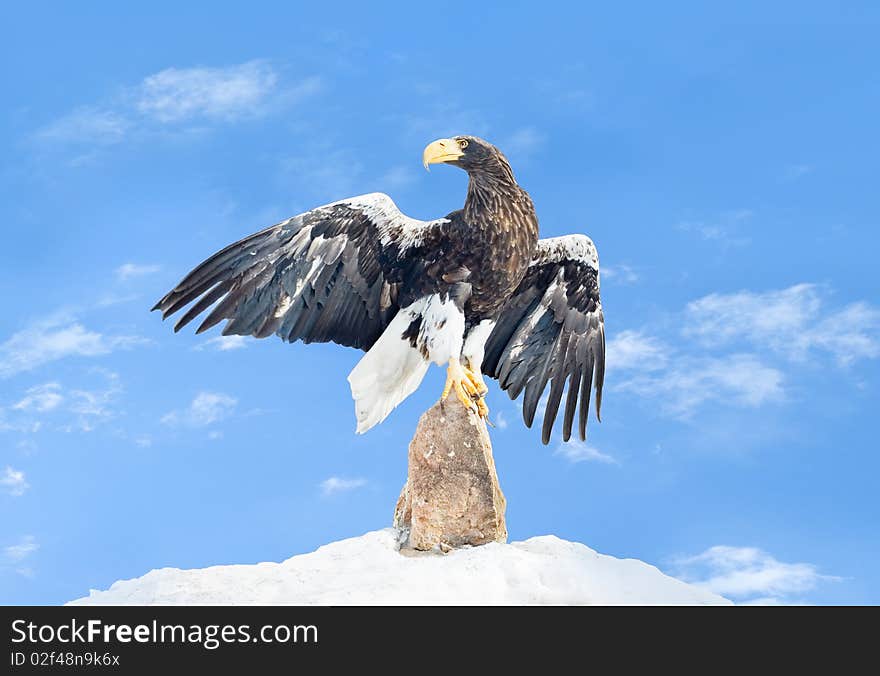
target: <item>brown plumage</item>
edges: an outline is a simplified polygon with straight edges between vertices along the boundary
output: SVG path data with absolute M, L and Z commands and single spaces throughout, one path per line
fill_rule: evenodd
M 598 257 L 591 241 L 583 234 L 539 241 L 536 211 L 528 194 L 518 185 L 508 161 L 496 147 L 471 135 L 437 141 L 426 148 L 425 161 L 452 164 L 468 172 L 469 184 L 463 208 L 433 221 L 417 221 L 402 214 L 388 196 L 379 193 L 348 199 L 308 211 L 230 245 L 195 268 L 154 306 L 166 317 L 195 301 L 175 327 L 176 331 L 213 306 L 197 331 L 204 331 L 226 319 L 223 333 L 263 337 L 277 333 L 284 341 L 335 342 L 368 352 L 350 376 L 360 432 L 379 422 L 418 385 L 430 361 L 450 365 L 451 374 L 460 361 L 471 376 L 471 389 L 456 369 L 456 392 L 465 405 L 472 396 L 484 412 L 481 372 L 495 378 L 513 399 L 524 391 L 523 420 L 531 427 L 544 389 L 550 384 L 541 439 L 548 443 L 566 385 L 568 390 L 563 419 L 563 439 L 569 439 L 576 410 L 580 409 L 578 436 L 585 438 L 590 391 L 595 386 L 598 416 L 604 372 L 604 326 L 599 293 Z

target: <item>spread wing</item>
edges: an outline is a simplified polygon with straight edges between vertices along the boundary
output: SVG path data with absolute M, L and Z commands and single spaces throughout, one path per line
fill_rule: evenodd
M 543 421 L 542 442 L 548 444 L 567 380 L 568 388 L 563 421 L 563 440 L 569 441 L 575 413 L 579 407 L 579 437 L 585 440 L 591 390 L 595 383 L 596 414 L 599 419 L 605 367 L 604 319 L 599 294 L 599 273 L 597 253 L 592 241 L 582 234 L 560 237 L 540 240 L 534 257 L 524 278 L 505 306 L 486 344 L 483 372 L 499 381 L 500 386 L 515 400 L 524 390 L 523 415 L 526 426 L 531 427 L 543 392 L 549 380 L 551 384 Z
M 404 216 L 387 194 L 375 193 L 337 202 L 298 215 L 229 245 L 199 265 L 153 307 L 167 317 L 196 300 L 174 327 L 178 331 L 211 306 L 215 305 L 196 330 L 198 334 L 226 319 L 223 335 L 250 335 L 260 338 L 276 334 L 286 341 L 331 342 L 366 350 L 373 344 L 398 311 L 397 292 L 399 285 L 412 275 L 413 261 L 440 236 L 440 229 L 448 220 L 421 221 Z

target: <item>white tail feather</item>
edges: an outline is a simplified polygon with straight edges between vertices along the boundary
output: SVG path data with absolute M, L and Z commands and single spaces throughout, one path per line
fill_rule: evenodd
M 355 407 L 357 422 L 357 433 L 364 433 L 383 420 L 407 397 L 418 388 L 430 364 L 410 342 L 400 337 L 417 314 L 404 310 L 399 312 L 373 346 L 362 358 L 348 376 Z

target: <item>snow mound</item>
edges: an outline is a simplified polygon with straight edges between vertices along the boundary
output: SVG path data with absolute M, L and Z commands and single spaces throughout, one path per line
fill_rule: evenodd
M 446 555 L 437 553 L 400 554 L 395 529 L 385 529 L 323 546 L 311 553 L 295 556 L 283 562 L 217 566 L 190 570 L 167 568 L 154 570 L 139 578 L 115 582 L 107 591 L 92 590 L 89 596 L 72 601 L 70 605 L 201 605 L 224 604 L 259 605 L 289 604 L 320 605 L 492 605 L 551 604 L 730 604 L 729 600 L 661 573 L 657 568 L 635 559 L 619 559 L 598 553 L 581 544 L 546 535 L 510 544 L 495 543 L 456 550 Z

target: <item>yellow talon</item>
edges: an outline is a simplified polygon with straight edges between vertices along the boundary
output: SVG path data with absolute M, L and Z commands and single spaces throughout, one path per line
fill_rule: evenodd
M 478 369 L 473 370 L 467 366 L 462 367 L 474 388 L 478 396 L 482 398 L 488 391 L 488 387 L 483 379 L 481 371 Z
M 449 367 L 446 381 L 439 401 L 445 401 L 447 398 L 453 385 L 453 381 L 449 373 Z
M 480 397 L 476 402 L 478 415 L 484 420 L 488 420 L 489 413 L 489 409 L 485 402 L 484 398 Z
M 449 362 L 447 370 L 447 379 L 441 397 L 441 401 L 444 401 L 448 396 L 450 392 L 454 389 L 457 397 L 462 404 L 469 409 L 475 409 L 474 401 L 480 398 L 476 388 L 468 376 L 466 370 L 463 368 L 458 359 L 452 358 Z

